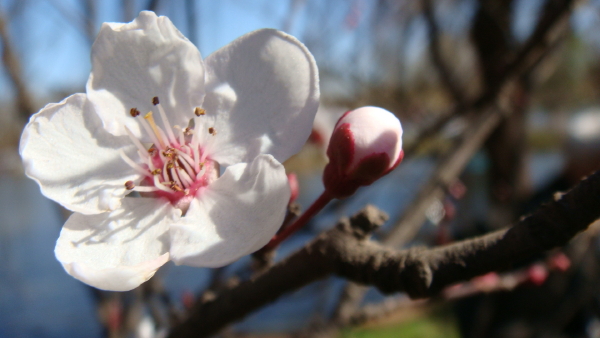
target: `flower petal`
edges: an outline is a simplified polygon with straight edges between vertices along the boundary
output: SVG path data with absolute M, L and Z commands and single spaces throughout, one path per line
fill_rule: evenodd
M 319 102 L 318 72 L 314 59 L 305 46 L 292 36 L 273 29 L 263 29 L 244 35 L 208 57 L 205 61 L 207 71 L 206 94 L 204 105 L 206 112 L 206 123 L 205 128 L 214 127 L 218 133 L 210 145 L 210 155 L 220 163 L 226 165 L 242 162 L 251 162 L 254 157 L 260 153 L 272 154 L 278 161 L 282 162 L 300 150 L 310 134 Z M 204 137 L 214 137 L 203 133 Z
M 241 163 L 228 167 L 222 176 L 204 190 L 199 192 L 199 197 L 193 200 L 186 215 L 171 227 L 171 258 L 175 263 L 201 267 L 216 267 L 225 265 L 259 249 L 267 243 L 281 226 L 286 212 L 286 206 L 289 200 L 290 192 L 283 166 L 270 155 L 259 155 L 251 164 Z
M 118 208 L 121 199 L 126 193 L 124 183 L 129 180 L 140 180 L 140 175 L 124 162 L 119 153 L 119 148 L 132 159 L 138 159 L 136 148 L 127 137 L 116 137 L 103 130 L 100 121 L 86 101 L 86 94 L 75 94 L 57 104 L 49 104 L 31 118 L 21 137 L 20 146 L 20 153 L 24 163 L 26 174 L 40 185 L 42 193 L 70 210 L 86 214 L 95 214 Z
M 171 124 L 185 127 L 194 115 L 194 108 L 202 104 L 204 92 L 204 68 L 200 53 L 196 47 L 179 32 L 167 17 L 158 17 L 152 12 L 143 11 L 133 22 L 126 24 L 104 23 L 92 48 L 92 72 L 87 84 L 87 93 L 106 129 L 114 135 L 125 135 L 124 124 L 137 136 L 141 137 L 140 124 L 129 116 L 130 109 L 135 107 L 143 113 L 156 109 L 151 102 L 154 96 L 158 97 L 168 116 Z
M 73 214 L 64 225 L 56 245 L 55 252 L 57 258 L 69 274 L 81 281 L 100 289 L 118 291 L 125 291 L 133 289 L 153 276 L 157 269 L 168 261 L 169 236 L 168 231 L 169 225 L 180 216 L 180 211 L 162 199 L 138 198 L 125 198 L 121 208 L 109 213 L 94 215 Z

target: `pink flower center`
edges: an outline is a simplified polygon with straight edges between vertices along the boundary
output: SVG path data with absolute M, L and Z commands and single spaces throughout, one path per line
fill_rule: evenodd
M 199 129 L 204 125 L 197 120 L 194 128 L 182 128 L 178 126 L 171 127 L 164 111 L 156 96 L 152 101 L 159 113 L 165 129 L 161 129 L 156 123 L 152 111 L 142 116 L 136 108 L 132 108 L 130 112 L 131 116 L 137 119 L 153 142 L 149 147 L 143 145 L 126 126 L 126 131 L 133 143 L 137 146 L 140 157 L 141 163 L 137 163 L 121 152 L 122 159 L 138 172 L 144 176 L 137 186 L 132 180 L 125 182 L 126 189 L 157 197 L 164 197 L 177 207 L 186 210 L 191 200 L 197 195 L 198 191 L 218 178 L 219 174 L 219 164 L 210 158 L 206 150 L 198 142 L 200 132 L 207 132 L 215 137 L 216 131 L 212 126 L 205 131 Z M 204 109 L 196 108 L 194 112 L 198 118 L 205 114 Z

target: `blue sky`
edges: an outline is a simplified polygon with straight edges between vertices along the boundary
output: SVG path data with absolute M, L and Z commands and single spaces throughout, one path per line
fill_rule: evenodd
M 37 95 L 46 95 L 51 92 L 64 90 L 69 91 L 81 89 L 87 79 L 90 69 L 90 43 L 82 31 L 83 22 L 79 19 L 83 10 L 81 5 L 82 1 L 72 0 L 26 0 L 19 4 L 17 0 L 0 2 L 4 13 L 14 13 L 10 18 L 10 32 L 13 42 L 22 61 L 23 72 L 30 89 Z M 254 2 L 230 0 L 218 1 L 203 0 L 193 3 L 196 14 L 196 43 L 204 57 L 243 34 L 259 28 L 271 27 L 280 29 L 289 9 L 289 1 L 274 1 L 263 0 Z M 167 15 L 185 35 L 189 36 L 184 0 L 164 1 L 165 5 L 159 6 L 158 14 Z M 118 0 L 98 1 L 96 31 L 104 21 L 121 22 L 125 20 L 119 8 L 122 2 Z M 11 88 L 4 75 L 0 81 L 0 98 L 5 99 L 12 95 Z M 20 6 L 16 11 L 14 6 Z
M 225 0 L 197 0 L 192 2 L 195 18 L 195 34 L 190 34 L 185 0 L 161 0 L 157 14 L 167 15 L 186 36 L 193 38 L 204 57 L 238 37 L 253 30 L 267 27 L 283 29 L 294 2 L 304 4 L 297 13 L 289 32 L 302 40 L 305 32 L 311 32 L 317 36 L 328 29 L 325 25 L 337 24 L 333 31 L 334 37 L 323 51 L 314 50 L 320 67 L 340 68 L 343 73 L 349 65 L 356 70 L 368 73 L 377 67 L 375 50 L 368 51 L 366 58 L 356 58 L 352 54 L 360 40 L 373 24 L 369 20 L 374 3 L 369 0 Z M 84 24 L 81 19 L 86 0 L 0 0 L 0 10 L 9 21 L 11 37 L 21 59 L 25 80 L 33 94 L 42 96 L 62 91 L 69 92 L 82 90 L 90 71 L 89 57 L 91 42 L 83 32 Z M 441 2 L 445 15 L 438 16 L 440 26 L 446 33 L 458 35 L 468 32 L 469 19 L 474 12 L 476 2 L 472 0 Z M 407 68 L 421 60 L 427 52 L 427 28 L 422 18 L 416 18 L 403 34 L 407 34 L 402 51 Z M 513 32 L 517 40 L 525 40 L 534 26 L 543 0 L 518 0 L 516 4 Z M 96 31 L 104 21 L 122 22 L 129 21 L 120 9 L 125 0 L 96 0 L 97 7 Z M 575 12 L 573 22 L 576 32 L 595 32 L 600 23 L 599 10 L 589 11 L 600 1 L 594 0 L 584 10 L 581 5 Z M 12 87 L 7 81 L 5 70 L 0 69 L 0 99 L 11 99 Z M 353 8 L 358 8 L 357 25 L 349 29 L 345 23 Z M 315 12 L 324 12 L 328 15 L 329 23 L 314 20 Z M 132 0 L 136 14 L 148 0 Z M 599 41 L 595 34 L 588 34 L 594 39 Z M 393 33 L 390 38 L 397 39 Z

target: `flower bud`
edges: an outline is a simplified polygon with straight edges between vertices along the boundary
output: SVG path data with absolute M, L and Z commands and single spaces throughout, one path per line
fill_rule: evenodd
M 295 173 L 288 173 L 287 176 L 291 194 L 290 195 L 290 199 L 288 204 L 295 202 L 299 194 L 299 184 L 297 176 Z
M 329 162 L 324 170 L 323 182 L 328 193 L 337 198 L 342 198 L 350 196 L 361 186 L 369 185 L 395 168 L 401 161 L 403 157 L 402 144 L 402 128 L 399 120 L 390 112 L 381 108 L 373 107 L 364 107 L 347 112 L 340 118 L 335 127 L 327 151 Z

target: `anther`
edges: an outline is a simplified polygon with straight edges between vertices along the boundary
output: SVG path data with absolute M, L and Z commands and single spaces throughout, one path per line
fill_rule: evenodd
M 216 128 L 210 127 L 208 129 L 209 134 L 213 135 L 213 136 L 217 134 L 216 130 L 214 129 Z
M 130 181 L 125 182 L 125 184 L 124 184 L 126 189 L 129 190 L 133 190 L 135 187 L 135 185 L 133 181 L 129 180 Z
M 162 169 L 158 168 L 157 168 L 151 171 L 152 176 L 153 175 L 160 175 L 162 173 Z
M 171 181 L 170 188 L 175 191 L 179 192 L 183 192 L 183 189 L 175 182 Z
M 196 116 L 200 116 L 205 115 L 206 110 L 199 107 L 196 107 L 194 111 L 194 113 Z
M 159 103 L 159 99 L 156 95 L 155 97 L 153 97 L 152 101 L 153 105 L 158 105 Z
M 136 117 L 140 115 L 140 111 L 136 108 L 131 108 L 130 110 L 130 114 L 132 117 Z
M 175 149 L 169 147 L 168 146 L 166 150 L 162 152 L 163 156 L 171 158 L 175 156 L 176 155 L 175 150 Z
M 185 135 L 189 135 L 193 134 L 193 129 L 189 127 L 187 127 L 183 130 L 183 134 Z
M 175 164 L 173 162 L 169 161 L 167 164 L 166 168 L 169 169 L 171 169 L 175 167 Z

